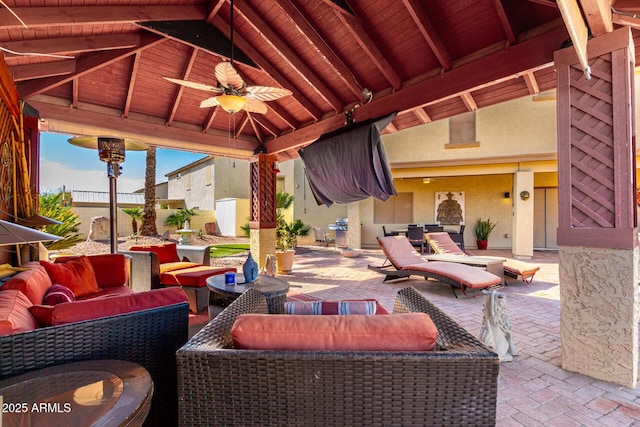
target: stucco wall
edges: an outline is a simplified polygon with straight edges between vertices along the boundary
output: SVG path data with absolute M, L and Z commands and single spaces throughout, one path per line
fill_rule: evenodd
M 632 250 L 574 247 L 562 246 L 559 253 L 559 266 L 561 313 L 562 368 L 633 388 L 636 384 L 638 363 L 638 318 L 640 310 L 637 284 L 638 248 Z
M 168 199 L 184 199 L 186 208 L 197 207 L 202 210 L 215 210 L 215 200 L 227 198 L 249 198 L 250 194 L 249 175 L 249 161 L 243 160 L 220 158 L 210 158 L 205 161 L 196 162 L 192 165 L 168 176 Z
M 511 248 L 511 232 L 512 216 L 511 199 L 504 199 L 504 192 L 511 192 L 513 181 L 513 175 L 501 175 L 439 178 L 433 180 L 428 184 L 424 184 L 422 179 L 414 178 L 396 180 L 396 188 L 399 193 L 413 193 L 413 223 L 435 223 L 435 193 L 443 191 L 465 191 L 465 247 L 474 248 L 476 243 L 473 227 L 478 217 L 487 218 L 498 223 L 489 238 L 489 248 Z M 386 225 L 387 229 L 406 228 L 407 223 L 393 224 L 374 223 L 374 205 L 373 198 L 360 202 L 362 229 L 362 247 L 378 247 L 376 237 L 382 236 L 382 226 Z
M 93 217 L 102 216 L 109 218 L 109 207 L 73 207 L 73 211 L 79 215 L 81 223 L 79 227 L 79 233 L 86 238 L 88 236 L 90 224 Z M 194 230 L 205 230 L 205 223 L 215 221 L 215 211 L 209 211 L 199 210 L 197 215 L 190 220 L 190 228 Z M 172 233 L 176 231 L 175 227 L 169 227 L 165 225 L 166 218 L 178 210 L 172 209 L 156 209 L 157 218 L 156 223 L 159 234 L 163 234 L 166 230 L 170 228 Z M 127 236 L 132 234 L 131 217 L 119 209 L 118 212 L 118 236 Z M 139 228 L 141 223 L 139 219 L 138 226 Z
M 556 154 L 556 117 L 555 102 L 532 102 L 530 96 L 522 99 L 485 108 L 476 111 L 476 139 L 481 144 L 477 147 L 450 149 L 445 148 L 449 141 L 449 120 L 442 120 L 383 136 L 383 139 L 390 163 L 398 163 L 431 162 L 445 160 L 473 159 L 512 156 L 523 158 L 529 155 L 537 155 L 541 153 Z

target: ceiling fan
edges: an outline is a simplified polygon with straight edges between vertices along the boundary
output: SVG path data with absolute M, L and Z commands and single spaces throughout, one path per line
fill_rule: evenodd
M 215 86 L 172 78 L 164 77 L 167 80 L 180 85 L 196 89 L 213 92 L 222 94 L 201 101 L 200 108 L 204 108 L 213 107 L 219 105 L 226 111 L 232 114 L 242 109 L 249 112 L 264 114 L 267 112 L 267 106 L 264 102 L 278 99 L 293 94 L 289 90 L 281 88 L 261 86 L 247 86 L 233 66 L 231 62 L 223 62 L 216 65 L 215 70 L 215 74 L 218 84 Z
M 263 101 L 272 101 L 293 94 L 289 89 L 263 86 L 247 86 L 233 65 L 233 51 L 234 45 L 233 41 L 234 31 L 233 19 L 234 13 L 233 0 L 230 0 L 230 29 L 231 57 L 229 62 L 221 62 L 215 66 L 215 74 L 217 81 L 217 86 L 210 85 L 172 78 L 164 77 L 168 81 L 187 87 L 222 94 L 203 100 L 199 108 L 206 108 L 220 105 L 226 111 L 233 114 L 241 110 L 253 113 L 266 114 L 267 106 Z

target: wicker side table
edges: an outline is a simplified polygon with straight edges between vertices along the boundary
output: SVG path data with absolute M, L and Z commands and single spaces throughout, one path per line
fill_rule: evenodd
M 236 273 L 236 285 L 231 285 L 225 284 L 225 276 L 221 275 L 213 276 L 206 279 L 207 285 L 211 292 L 235 299 L 249 289 L 253 288 L 262 292 L 266 298 L 270 314 L 284 314 L 284 306 L 290 286 L 287 281 L 274 277 L 263 275 L 259 275 L 253 283 L 244 283 L 244 275 L 241 273 Z

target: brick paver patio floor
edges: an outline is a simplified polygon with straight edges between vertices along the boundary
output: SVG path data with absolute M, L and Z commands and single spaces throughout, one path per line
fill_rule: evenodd
M 631 389 L 562 370 L 559 329 L 559 296 L 558 255 L 554 252 L 536 251 L 531 262 L 542 266 L 530 285 L 508 278 L 509 285 L 500 290 L 507 295 L 507 311 L 512 324 L 514 339 L 520 353 L 512 362 L 503 362 L 500 369 L 497 420 L 497 426 L 640 426 L 640 387 Z M 322 299 L 375 298 L 390 312 L 393 308 L 394 297 L 398 290 L 408 286 L 414 287 L 476 336 L 482 324 L 483 298 L 454 297 L 449 286 L 438 282 L 416 278 L 390 284 L 382 284 L 383 276 L 367 269 L 367 264 L 380 265 L 384 260 L 381 250 L 363 250 L 360 258 L 346 258 L 331 248 L 304 247 L 296 256 L 293 273 L 281 276 L 290 282 L 292 293 L 300 292 Z M 490 250 L 479 254 L 511 257 L 510 251 Z

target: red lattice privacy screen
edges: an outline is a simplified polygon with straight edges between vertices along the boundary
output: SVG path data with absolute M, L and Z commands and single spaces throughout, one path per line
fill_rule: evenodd
M 558 80 L 558 164 L 559 190 L 559 220 L 558 241 L 559 245 L 607 247 L 630 247 L 637 244 L 637 234 L 633 229 L 637 226 L 635 196 L 636 192 L 635 169 L 634 95 L 633 91 L 634 63 L 633 41 L 627 28 L 596 38 L 589 42 L 589 64 L 591 68 L 591 80 L 586 79 L 579 65 L 573 47 L 557 52 L 555 58 Z
M 252 162 L 250 166 L 251 182 L 251 209 L 250 226 L 252 229 L 265 228 L 275 228 L 276 222 L 275 197 L 276 191 L 275 166 L 275 156 L 261 154 L 257 156 L 257 160 Z

